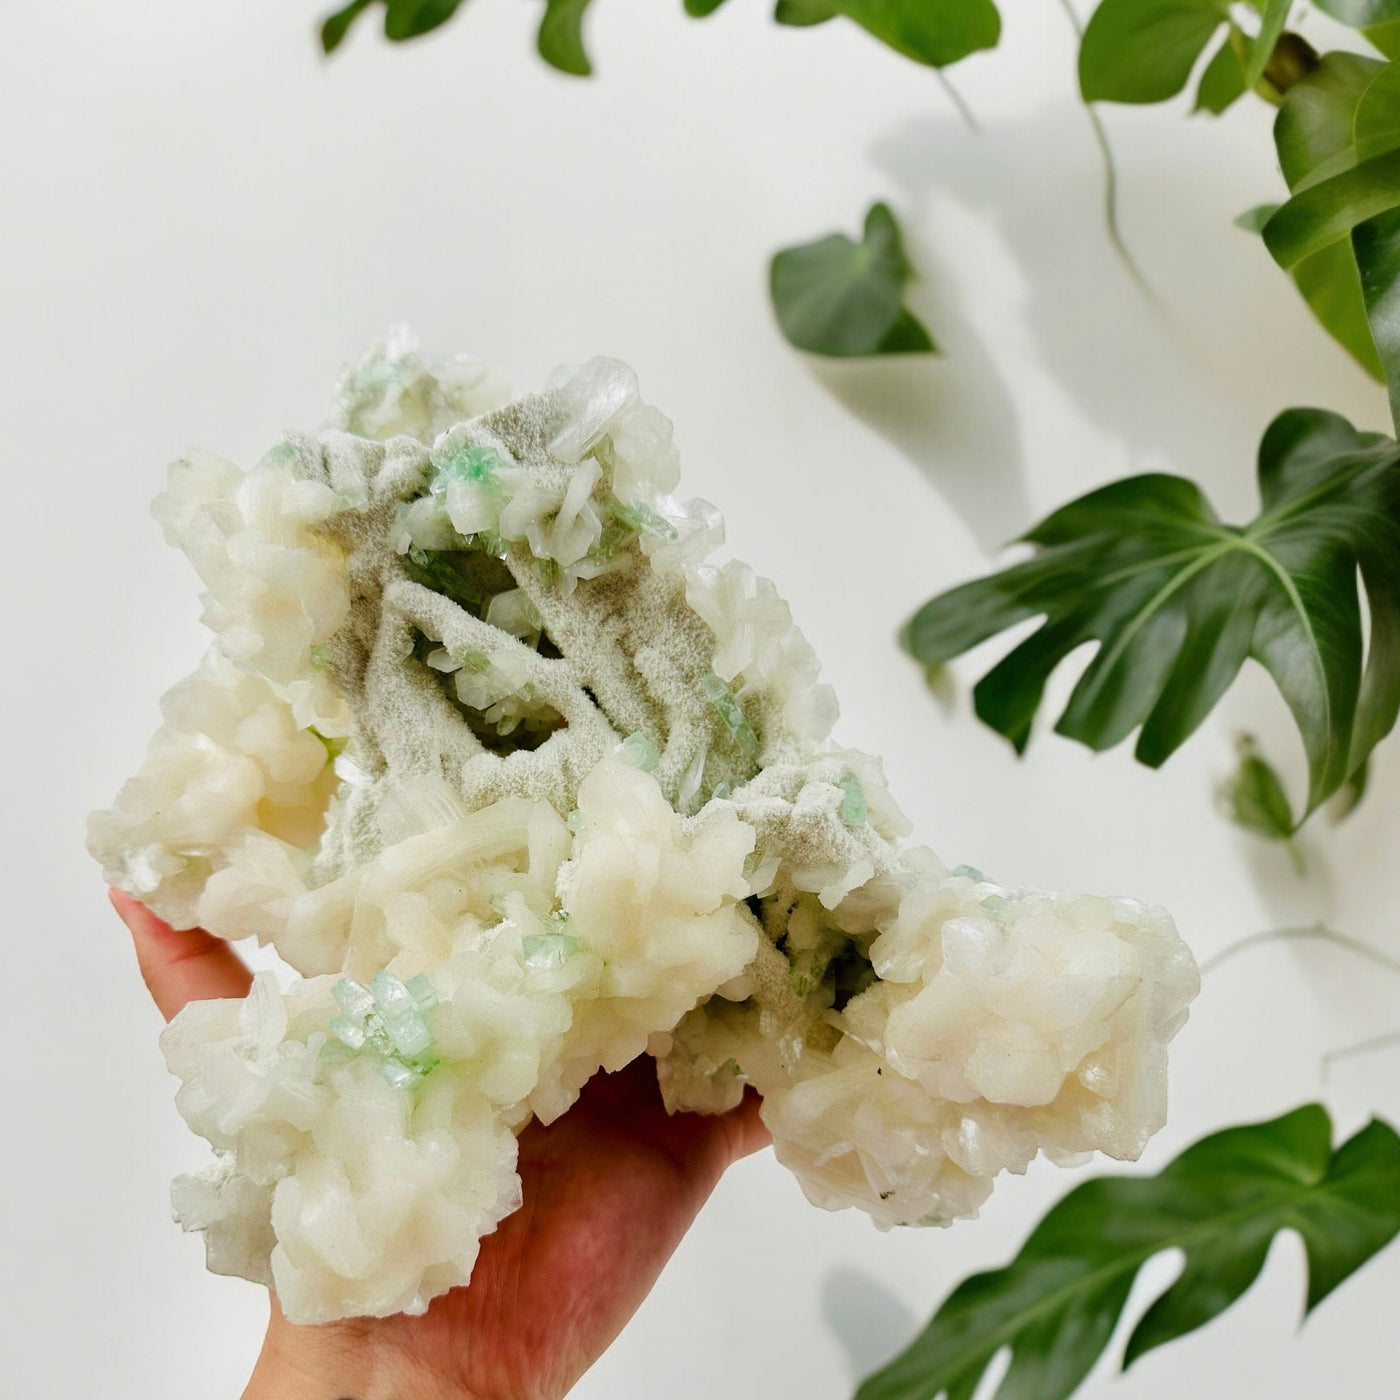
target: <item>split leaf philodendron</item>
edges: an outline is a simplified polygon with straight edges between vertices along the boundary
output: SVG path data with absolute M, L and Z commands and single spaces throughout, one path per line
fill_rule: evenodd
M 862 1384 L 856 1400 L 971 1400 L 987 1367 L 1002 1348 L 1011 1349 L 1011 1364 L 991 1400 L 1068 1400 L 1109 1344 L 1140 1268 L 1162 1250 L 1180 1249 L 1186 1258 L 1181 1276 L 1147 1308 L 1128 1338 L 1124 1368 L 1154 1348 L 1196 1330 L 1235 1303 L 1258 1277 L 1276 1233 L 1289 1229 L 1302 1237 L 1307 1254 L 1309 1312 L 1400 1232 L 1400 1136 L 1376 1119 L 1333 1151 L 1326 1109 L 1314 1103 L 1266 1123 L 1225 1129 L 1194 1144 L 1154 1177 L 1105 1177 L 1084 1182 L 1049 1211 L 1008 1267 L 968 1278 L 952 1292 L 924 1331 L 902 1354 Z
M 909 651 L 926 666 L 937 666 L 1023 621 L 1041 616 L 1045 622 L 981 679 L 973 692 L 978 716 L 1024 751 L 1051 672 L 1080 645 L 1098 644 L 1055 729 L 1099 751 L 1114 747 L 1140 727 L 1136 757 L 1158 767 L 1192 734 L 1250 658 L 1265 666 L 1291 710 L 1308 756 L 1309 786 L 1303 816 L 1341 788 L 1393 726 L 1400 703 L 1400 448 L 1387 437 L 1355 431 L 1343 418 L 1317 410 L 1294 409 L 1279 416 L 1265 434 L 1258 454 L 1262 514 L 1243 528 L 1224 525 L 1194 482 L 1158 473 L 1113 482 L 1059 509 L 1022 537 L 1036 549 L 1032 558 L 933 598 L 909 622 L 903 638 Z M 1359 570 L 1369 603 L 1370 636 L 1365 644 L 1356 576 Z
M 935 5 L 922 0 L 776 0 L 775 22 L 790 27 L 813 27 L 844 16 L 895 51 L 919 63 L 939 68 L 949 66 L 977 51 L 995 47 L 1000 35 L 1000 17 L 993 0 L 941 0 Z M 446 23 L 458 10 L 463 0 L 353 0 L 324 19 L 320 31 L 323 50 L 328 54 L 338 48 L 359 16 L 376 3 L 384 6 L 384 33 L 389 40 L 400 41 L 418 37 Z M 582 21 L 591 0 L 546 0 L 537 40 L 538 53 L 554 68 L 574 76 L 588 76 L 593 71 L 583 42 Z M 693 18 L 706 18 L 720 8 L 725 0 L 684 0 L 684 11 Z
M 904 306 L 904 289 L 913 276 L 896 219 L 886 204 L 876 203 L 866 214 L 862 239 L 858 244 L 842 233 L 832 233 L 813 242 L 785 249 L 775 255 L 770 266 L 770 290 L 778 323 L 787 340 L 797 348 L 823 356 L 840 358 L 935 352 L 935 347 L 924 325 Z
M 1400 326 L 1390 289 L 1400 249 L 1400 64 L 1343 53 L 1326 54 L 1286 95 L 1275 124 L 1275 145 L 1292 197 L 1270 216 L 1260 230 L 1270 254 L 1294 279 L 1320 321 L 1369 372 L 1388 383 L 1393 406 L 1400 391 Z

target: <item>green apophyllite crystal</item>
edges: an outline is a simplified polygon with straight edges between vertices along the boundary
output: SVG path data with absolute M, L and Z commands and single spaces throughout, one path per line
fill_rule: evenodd
M 838 785 L 843 795 L 839 809 L 840 820 L 848 827 L 855 828 L 864 825 L 868 818 L 868 806 L 864 791 L 854 776 L 848 774 L 843 776 Z
M 976 901 L 994 924 L 1001 923 L 1001 911 L 1010 904 L 1008 899 L 1002 899 L 1002 895 L 988 895 Z
M 625 504 L 615 495 L 609 494 L 608 503 L 615 517 L 632 530 L 651 534 L 669 540 L 677 539 L 678 533 L 675 526 L 644 503 Z
M 527 935 L 522 939 L 522 950 L 526 965 L 535 968 L 555 968 L 560 966 L 577 951 L 579 945 L 576 937 L 566 933 L 549 933 L 545 934 Z
M 700 683 L 702 691 L 721 717 L 744 755 L 751 759 L 757 759 L 760 747 L 758 736 L 728 686 L 713 671 L 702 676 Z
M 375 974 L 369 989 L 353 979 L 343 977 L 331 990 L 343 1014 L 330 1021 L 328 1030 L 351 1051 L 367 1047 L 384 1057 L 379 1071 L 393 1087 L 403 1087 L 424 1077 L 439 1061 L 427 1055 L 432 1038 L 422 1013 L 438 1003 L 429 979 L 420 973 L 406 983 L 384 970 Z
M 434 496 L 444 494 L 454 479 L 480 482 L 494 482 L 495 473 L 506 464 L 499 452 L 488 446 L 469 444 L 455 447 L 432 457 L 437 470 L 429 489 Z
M 622 756 L 633 765 L 645 772 L 654 772 L 659 765 L 660 756 L 654 744 L 642 732 L 638 731 L 629 735 L 623 741 L 621 747 Z

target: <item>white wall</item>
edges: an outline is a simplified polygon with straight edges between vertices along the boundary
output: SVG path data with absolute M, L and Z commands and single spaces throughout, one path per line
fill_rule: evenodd
M 1400 742 L 1383 751 L 1372 795 L 1352 822 L 1309 841 L 1307 880 L 1216 816 L 1210 794 L 1245 718 L 1285 745 L 1289 730 L 1265 685 L 1251 681 L 1160 775 L 1044 735 L 1023 763 L 970 718 L 965 692 L 946 714 L 891 642 L 898 623 L 925 596 L 984 568 L 997 544 L 1072 492 L 1149 465 L 1197 476 L 1234 519 L 1253 513 L 1252 448 L 1270 415 L 1289 403 L 1321 403 L 1383 427 L 1383 399 L 1322 336 L 1258 245 L 1229 219 L 1278 191 L 1262 107 L 1214 123 L 1163 110 L 1107 113 L 1123 168 L 1125 230 L 1166 307 L 1148 307 L 1110 255 L 1099 220 L 1098 156 L 1072 90 L 1072 41 L 1055 6 L 1012 0 L 1004 47 L 955 71 L 982 131 L 963 127 L 935 78 L 843 26 L 780 32 L 757 0 L 736 0 L 704 25 L 684 18 L 678 1 L 599 0 L 589 24 L 598 78 L 585 84 L 546 71 L 529 52 L 537 4 L 474 0 L 448 29 L 417 45 L 391 50 L 366 27 L 331 65 L 319 62 L 310 35 L 316 0 L 71 2 L 7 7 L 0 58 L 0 393 L 6 494 L 4 859 L 10 902 L 0 1169 L 0 1387 L 17 1396 L 141 1395 L 146 1400 L 237 1394 L 257 1347 L 264 1304 L 254 1287 L 204 1275 L 199 1244 L 167 1223 L 167 1178 L 199 1157 L 175 1114 L 132 956 L 82 846 L 82 820 L 136 766 L 162 691 L 200 652 L 195 580 L 146 515 L 169 459 L 192 442 L 249 461 L 286 426 L 316 423 L 338 365 L 394 320 L 415 323 L 431 348 L 474 351 L 533 385 L 553 364 L 605 351 L 637 365 L 648 397 L 675 419 L 690 490 L 722 505 L 734 550 L 780 582 L 845 702 L 840 738 L 884 754 L 900 798 L 937 850 L 1017 882 L 1134 893 L 1166 903 L 1203 956 L 1254 930 L 1318 916 L 1399 952 L 1393 827 Z M 1071 1176 L 1046 1167 L 1004 1184 L 978 1225 L 880 1236 L 861 1218 L 819 1213 L 766 1157 L 734 1171 L 634 1322 L 578 1396 L 841 1400 L 966 1271 L 1002 1262 Z M 1325 947 L 1257 951 L 1212 976 L 1174 1053 L 1174 1117 L 1145 1159 L 1154 1168 L 1203 1131 L 1317 1096 L 1324 1049 L 1400 1026 L 1400 983 Z M 1302 1251 L 1285 1240 L 1255 1290 L 1218 1326 L 1147 1359 L 1124 1381 L 1102 1368 L 1084 1394 L 1148 1400 L 1375 1396 L 1394 1361 L 1400 1246 L 1354 1279 L 1298 1335 Z M 935 363 L 819 370 L 783 345 L 765 307 L 765 258 L 773 247 L 847 225 L 879 194 L 902 211 L 924 280 L 914 299 L 948 354 Z M 1371 1110 L 1400 1116 L 1393 1050 L 1338 1066 L 1324 1094 L 1348 1132 Z

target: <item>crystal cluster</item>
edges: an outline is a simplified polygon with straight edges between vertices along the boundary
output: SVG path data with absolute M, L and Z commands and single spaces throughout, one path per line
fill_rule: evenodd
M 170 690 L 144 766 L 91 826 L 90 846 L 110 878 L 174 923 L 270 943 L 296 976 L 286 990 L 264 972 L 246 1000 L 191 1003 L 164 1033 L 181 1113 L 217 1154 L 207 1173 L 175 1182 L 177 1217 L 205 1233 L 210 1267 L 274 1284 L 288 1317 L 301 1321 L 424 1309 L 432 1297 L 470 1278 L 481 1237 L 520 1203 L 515 1134 L 566 1112 L 590 1077 L 650 1052 L 669 1108 L 721 1113 L 755 1087 L 778 1154 L 818 1205 L 865 1209 L 880 1227 L 973 1215 L 1000 1171 L 1021 1172 L 1036 1154 L 1135 1156 L 1165 1116 L 1165 1051 L 1197 986 L 1196 967 L 1165 913 L 1132 900 L 1005 889 L 914 846 L 875 759 L 831 744 L 835 703 L 775 587 L 738 561 L 710 562 L 723 530 L 712 507 L 674 498 L 680 472 L 668 420 L 642 402 L 626 366 L 599 359 L 512 403 L 489 370 L 462 360 L 430 365 L 399 335 L 374 348 L 341 382 L 337 416 L 317 434 L 291 433 L 250 470 L 198 452 L 175 463 L 155 514 L 200 574 L 213 647 L 193 675 Z

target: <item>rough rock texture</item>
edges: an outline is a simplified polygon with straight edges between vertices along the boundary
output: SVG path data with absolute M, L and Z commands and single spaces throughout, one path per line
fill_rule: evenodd
M 467 361 L 426 364 L 400 333 L 347 371 L 330 427 L 288 437 L 249 471 L 199 453 L 175 463 L 155 515 L 200 572 L 214 645 L 195 673 L 170 691 L 144 767 L 91 823 L 90 845 L 110 878 L 174 923 L 267 942 L 301 975 L 286 993 L 262 973 L 247 1000 L 192 1003 L 163 1037 L 183 1116 L 216 1150 L 214 1167 L 174 1184 L 177 1217 L 206 1235 L 210 1268 L 272 1283 L 294 1321 L 416 1310 L 471 1275 L 481 1236 L 519 1204 L 515 1133 L 565 1112 L 592 1074 L 653 1054 L 668 1107 L 718 1113 L 755 1086 L 779 1156 L 822 1207 L 860 1206 L 882 1227 L 973 1215 L 1001 1170 L 1022 1171 L 1036 1154 L 1135 1156 L 1165 1116 L 1165 1051 L 1197 986 L 1196 967 L 1165 913 L 1130 900 L 1005 889 L 900 842 L 907 829 L 874 759 L 829 744 L 836 705 L 784 601 L 741 562 L 707 563 L 723 532 L 714 509 L 672 497 L 680 475 L 669 422 L 641 402 L 631 370 L 597 359 L 538 394 L 507 404 L 494 374 Z

